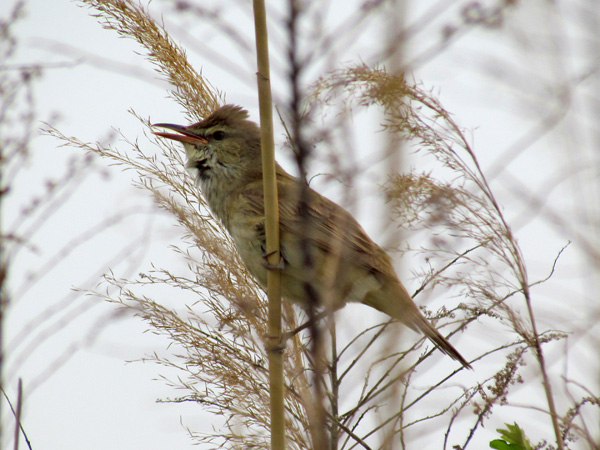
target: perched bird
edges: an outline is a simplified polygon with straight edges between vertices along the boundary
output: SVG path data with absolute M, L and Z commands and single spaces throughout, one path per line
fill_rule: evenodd
M 389 255 L 369 237 L 355 219 L 343 208 L 311 189 L 277 165 L 276 172 L 279 202 L 282 297 L 299 305 L 307 306 L 307 285 L 325 307 L 339 308 L 348 302 L 360 302 L 389 315 L 416 331 L 421 331 L 442 351 L 469 369 L 469 364 L 421 313 L 396 275 Z M 267 270 L 265 255 L 265 224 L 260 130 L 256 124 L 249 120 L 247 111 L 238 106 L 226 105 L 216 110 L 202 121 L 188 126 L 161 123 L 152 125 L 177 132 L 155 132 L 157 136 L 181 142 L 187 154 L 187 167 L 195 172 L 196 181 L 213 213 L 219 218 L 230 234 L 246 267 L 262 286 L 266 286 Z M 302 218 L 297 214 L 302 191 L 308 208 Z M 311 263 L 307 268 L 305 257 L 308 250 Z

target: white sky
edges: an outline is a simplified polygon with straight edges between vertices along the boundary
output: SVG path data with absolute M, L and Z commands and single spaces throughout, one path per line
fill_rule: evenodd
M 72 287 L 93 288 L 108 267 L 122 274 L 146 271 L 151 263 L 177 257 L 167 247 L 181 239 L 172 220 L 154 208 L 144 193 L 131 187 L 132 174 L 98 161 L 99 173 L 90 176 L 34 237 L 39 253 L 28 252 L 12 268 L 11 288 L 28 284 L 25 278 L 71 239 L 116 212 L 140 211 L 79 247 L 21 297 L 9 310 L 5 378 L 9 393 L 14 393 L 17 377 L 23 377 L 25 393 L 24 424 L 34 449 L 185 449 L 193 446 L 183 427 L 201 431 L 212 418 L 197 405 L 154 402 L 158 398 L 174 398 L 178 394 L 156 378 L 161 372 L 153 363 L 125 363 L 156 351 L 163 352 L 169 342 L 148 332 L 142 321 L 125 313 L 116 316 L 114 305 L 71 292 Z M 17 62 L 64 63 L 64 67 L 48 69 L 35 89 L 39 118 L 50 121 L 65 134 L 89 141 L 105 139 L 112 127 L 150 147 L 140 123 L 127 111 L 131 109 L 155 122 L 184 122 L 179 106 L 166 97 L 167 84 L 158 80 L 149 63 L 135 53 L 142 51 L 133 41 L 117 38 L 116 33 L 102 29 L 87 10 L 68 0 L 30 0 L 26 6 L 27 17 L 17 26 L 20 49 Z M 526 49 L 537 44 L 532 35 L 547 43 L 544 29 L 523 37 L 521 54 L 515 41 L 489 32 L 471 32 L 438 58 L 420 67 L 413 75 L 438 92 L 445 106 L 470 131 L 484 167 L 497 168 L 499 155 L 536 122 L 534 115 L 543 109 L 544 79 L 569 78 L 585 65 L 585 58 L 572 49 L 563 73 L 556 73 L 557 60 L 547 56 L 557 49 Z M 247 106 L 257 120 L 252 56 L 244 59 L 229 49 L 227 41 L 213 35 L 210 27 L 192 18 L 177 24 L 216 53 L 211 57 L 190 49 L 190 59 L 215 86 L 227 93 L 227 100 Z M 585 296 L 582 285 L 595 280 L 582 270 L 576 245 L 562 259 L 553 280 L 534 292 L 552 307 L 551 313 L 540 307 L 539 318 L 543 326 L 575 328 L 598 313 L 598 295 Z M 43 179 L 61 177 L 67 160 L 78 150 L 57 147 L 57 142 L 46 135 L 35 139 L 28 167 L 4 208 L 2 221 L 9 224 L 23 204 L 43 191 Z M 552 140 L 544 139 L 510 164 L 509 171 L 531 189 L 538 189 L 567 163 L 564 148 L 575 143 L 569 129 L 575 119 L 569 118 Z M 555 255 L 572 237 L 535 221 L 516 229 L 534 280 L 547 275 Z M 526 203 L 507 188 L 510 179 L 499 178 L 498 191 L 509 218 L 519 225 L 522 218 L 528 216 Z M 147 231 L 151 245 L 114 262 L 114 254 Z M 581 191 L 568 180 L 552 191 L 552 201 L 571 207 L 569 194 Z M 585 378 L 599 375 L 597 353 L 584 344 L 572 352 L 593 358 Z M 529 90 L 493 78 L 504 72 L 528 77 Z M 371 234 L 380 229 L 361 202 L 355 210 Z M 501 411 L 482 438 L 481 446 L 494 437 L 493 429 L 514 418 Z M 432 32 L 416 39 L 414 46 L 434 42 L 445 21 L 429 25 Z M 240 10 L 240 1 L 229 7 L 239 27 L 252 26 L 249 17 Z M 236 76 L 217 63 L 219 57 L 229 57 L 237 65 Z M 373 134 L 357 136 L 358 148 L 369 148 Z M 282 72 L 274 74 L 276 98 L 282 91 Z M 534 441 L 543 438 L 549 430 L 531 428 Z M 551 349 L 549 361 L 555 363 L 563 347 Z M 518 29 L 530 12 L 525 12 L 510 25 Z M 186 37 L 173 26 L 173 35 L 186 46 Z M 337 187 L 323 186 L 333 198 L 339 191 Z M 156 1 L 151 6 L 158 14 L 164 3 Z M 456 10 L 445 15 L 447 22 L 456 19 Z M 4 448 L 12 448 L 12 440 L 3 436 Z M 275 67 L 282 67 L 282 56 L 274 56 Z M 338 9 L 332 6 L 330 14 L 335 22 Z M 357 113 L 356 120 L 376 120 Z M 7 423 L 7 408 L 3 406 L 3 423 Z M 375 35 L 365 38 L 365 50 Z M 167 30 L 174 19 L 166 15 Z M 564 323 L 552 323 L 562 314 Z M 558 20 L 557 15 L 549 15 L 548 21 Z M 352 47 L 360 57 L 361 46 Z M 589 124 L 579 123 L 584 132 Z M 515 70 L 521 64 L 529 70 Z M 591 302 L 595 308 L 582 309 Z M 244 35 L 253 36 L 251 27 Z

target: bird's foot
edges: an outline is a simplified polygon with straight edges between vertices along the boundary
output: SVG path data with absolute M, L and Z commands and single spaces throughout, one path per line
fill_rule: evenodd
M 267 336 L 267 350 L 272 351 L 283 351 L 285 348 L 288 340 L 307 328 L 312 324 L 309 320 L 303 324 L 292 330 L 285 332 L 283 332 L 279 338 L 278 343 L 272 343 L 277 340 L 277 336 Z
M 285 349 L 287 340 L 286 338 L 285 340 L 283 335 L 282 335 L 280 340 L 276 343 L 272 342 L 277 340 L 276 339 L 276 338 L 272 336 L 268 336 L 267 338 L 267 342 L 266 347 L 267 352 L 280 353 Z
M 274 264 L 272 264 L 268 262 L 268 258 L 278 252 L 274 251 L 272 252 L 263 254 L 263 260 L 262 265 L 268 270 L 283 270 L 285 267 L 284 259 L 280 256 L 278 263 Z

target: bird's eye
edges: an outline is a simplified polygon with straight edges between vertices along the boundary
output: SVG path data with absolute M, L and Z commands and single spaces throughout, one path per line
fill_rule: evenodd
M 225 132 L 221 131 L 215 131 L 212 136 L 213 136 L 214 139 L 219 141 L 224 139 L 225 135 Z

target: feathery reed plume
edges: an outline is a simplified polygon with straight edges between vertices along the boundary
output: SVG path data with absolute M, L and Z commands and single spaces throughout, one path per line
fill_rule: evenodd
M 146 49 L 149 61 L 153 63 L 157 71 L 173 88 L 171 95 L 184 109 L 190 121 L 195 122 L 206 116 L 223 102 L 223 96 L 200 74 L 189 64 L 183 50 L 175 44 L 164 29 L 152 19 L 147 9 L 140 4 L 125 0 L 81 0 L 81 3 L 97 11 L 93 16 L 97 18 L 105 29 L 116 31 L 122 37 L 134 39 Z

